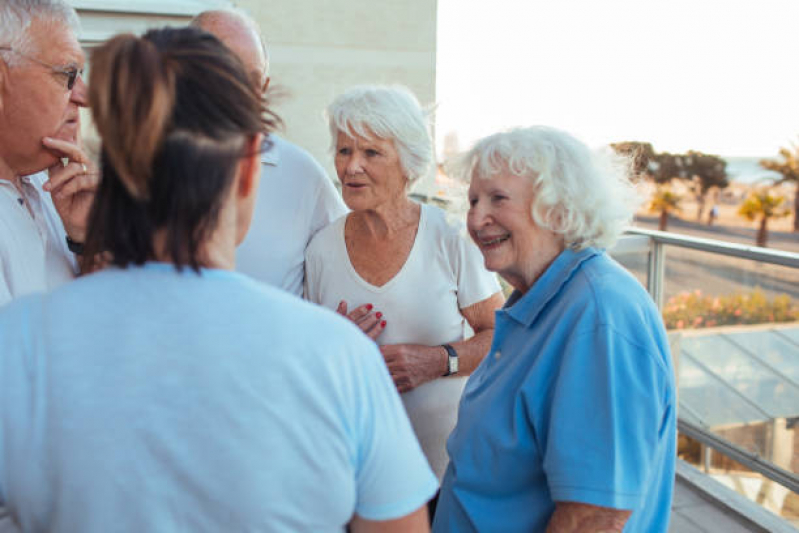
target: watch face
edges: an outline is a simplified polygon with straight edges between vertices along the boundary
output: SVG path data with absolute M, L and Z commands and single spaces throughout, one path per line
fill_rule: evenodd
M 450 357 L 448 361 L 448 369 L 450 374 L 453 374 L 458 372 L 458 358 L 456 357 Z

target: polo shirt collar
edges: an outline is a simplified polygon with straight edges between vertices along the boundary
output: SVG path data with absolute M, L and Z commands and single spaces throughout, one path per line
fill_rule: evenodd
M 583 262 L 601 253 L 598 249 L 590 247 L 579 251 L 564 249 L 553 262 L 527 292 L 523 294 L 516 290 L 510 296 L 504 307 L 505 312 L 516 321 L 528 327 L 530 326 L 544 307 L 557 295 Z
M 261 163 L 273 166 L 277 166 L 279 161 L 279 152 L 278 152 L 276 139 L 272 134 L 269 137 L 264 139 L 262 144 Z M 271 146 L 267 143 L 271 142 Z

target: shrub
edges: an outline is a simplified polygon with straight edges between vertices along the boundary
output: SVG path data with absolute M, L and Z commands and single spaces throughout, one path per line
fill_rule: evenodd
M 790 297 L 786 295 L 779 295 L 769 300 L 759 288 L 747 293 L 736 293 L 724 296 L 703 295 L 700 290 L 689 292 L 683 292 L 669 299 L 663 309 L 663 318 L 667 329 L 694 329 L 727 325 L 790 322 L 799 320 L 799 307 L 793 304 Z

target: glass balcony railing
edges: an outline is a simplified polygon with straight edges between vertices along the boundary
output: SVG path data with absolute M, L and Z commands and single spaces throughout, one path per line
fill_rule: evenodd
M 680 457 L 703 470 L 708 475 L 799 527 L 799 388 L 799 254 L 632 228 L 610 253 L 647 288 L 663 314 L 669 335 L 678 386 Z

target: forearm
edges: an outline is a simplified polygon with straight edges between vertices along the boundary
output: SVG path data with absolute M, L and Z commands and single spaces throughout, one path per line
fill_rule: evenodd
M 573 502 L 558 502 L 545 533 L 621 533 L 632 511 L 615 509 Z
M 469 339 L 451 344 L 458 354 L 458 364 L 459 366 L 458 375 L 470 375 L 477 367 L 490 350 L 492 340 L 494 332 L 494 328 L 485 328 L 477 333 Z M 442 374 L 446 373 L 447 365 L 446 352 L 443 361 L 443 367 Z

